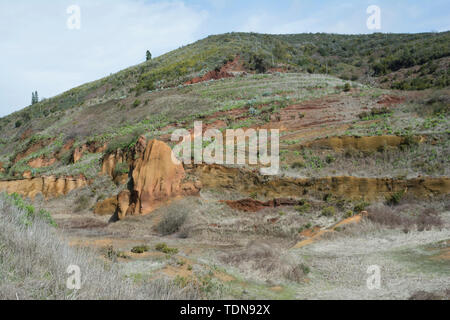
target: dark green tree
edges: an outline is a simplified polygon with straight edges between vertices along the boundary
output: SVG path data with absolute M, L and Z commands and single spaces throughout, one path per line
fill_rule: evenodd
M 34 92 L 32 92 L 32 103 L 31 101 L 32 105 L 33 105 L 39 102 L 38 92 L 36 91 Z
M 148 50 L 147 49 L 146 56 L 146 61 L 148 61 L 152 59 L 152 56 L 150 51 Z

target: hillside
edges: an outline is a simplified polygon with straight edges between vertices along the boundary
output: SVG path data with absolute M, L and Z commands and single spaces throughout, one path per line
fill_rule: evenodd
M 282 299 L 339 298 L 395 299 L 413 296 L 424 288 L 431 295 L 444 298 L 449 282 L 448 256 L 450 233 L 450 201 L 449 88 L 450 32 L 419 34 L 334 35 L 326 34 L 274 35 L 234 33 L 212 36 L 143 63 L 40 102 L 0 119 L 0 192 L 18 193 L 37 208 L 47 210 L 58 226 L 57 231 L 74 247 L 88 247 L 120 273 L 138 284 L 154 285 L 154 279 L 169 278 L 176 287 L 196 288 L 194 295 L 206 298 Z M 280 172 L 274 176 L 261 175 L 261 165 L 175 164 L 170 161 L 174 144 L 170 135 L 177 129 L 185 129 L 192 133 L 195 121 L 201 121 L 207 129 L 280 129 Z M 365 286 L 366 268 L 379 263 L 386 270 L 383 290 L 367 291 Z M 11 275 L 7 285 L 16 286 L 18 280 Z

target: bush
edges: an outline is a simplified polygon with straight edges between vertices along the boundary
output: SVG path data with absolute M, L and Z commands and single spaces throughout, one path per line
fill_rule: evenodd
M 178 232 L 187 219 L 187 214 L 181 206 L 174 207 L 169 207 L 167 213 L 163 217 L 156 227 L 156 230 L 163 235 L 169 235 Z
M 77 204 L 75 208 L 74 209 L 75 212 L 80 212 L 85 210 L 89 208 L 90 203 L 90 199 L 88 196 L 84 195 L 78 198 L 76 202 Z
M 132 106 L 133 108 L 137 108 L 139 105 L 140 107 L 141 101 L 137 99 L 133 102 Z
M 327 155 L 326 157 L 326 161 L 329 165 L 330 164 L 336 161 L 336 158 L 332 155 Z
M 15 123 L 15 128 L 18 128 L 22 126 L 22 121 L 21 120 L 17 120 Z
M 271 66 L 270 62 L 268 61 L 268 57 L 263 53 L 261 52 L 257 52 L 259 53 L 253 53 L 251 54 L 248 62 L 248 66 L 250 70 L 254 70 L 259 72 L 260 73 L 265 73 Z
M 131 251 L 132 253 L 141 254 L 145 252 L 148 252 L 150 250 L 149 246 L 145 245 L 139 245 L 141 246 L 136 246 L 131 249 Z
M 404 191 L 399 191 L 393 194 L 388 197 L 387 198 L 387 204 L 393 206 L 398 205 L 402 199 L 404 197 L 405 193 Z
M 349 210 L 345 213 L 344 218 L 349 218 L 353 217 L 354 213 L 352 210 Z
M 302 161 L 297 161 L 293 163 L 292 163 L 291 167 L 292 169 L 296 169 L 305 168 L 306 166 L 306 164 Z
M 172 248 L 168 247 L 166 243 L 160 243 L 155 246 L 155 250 L 162 252 L 166 254 L 176 254 L 178 253 L 178 249 L 176 248 Z
M 349 92 L 351 90 L 351 86 L 350 83 L 345 83 L 343 90 L 345 92 Z
M 327 217 L 331 217 L 335 215 L 335 208 L 333 207 L 328 207 L 324 209 L 323 209 L 321 213 L 323 217 L 324 216 Z
M 392 228 L 396 228 L 400 227 L 406 230 L 409 230 L 413 224 L 413 220 L 409 217 L 401 215 L 393 211 L 392 208 L 385 206 L 377 206 L 379 207 L 370 208 L 368 211 L 368 219 L 375 223 L 376 223 Z
M 4 196 L 9 202 L 20 210 L 22 210 L 26 213 L 21 221 L 23 225 L 27 226 L 31 226 L 35 219 L 40 219 L 46 222 L 50 225 L 56 227 L 57 225 L 53 219 L 48 211 L 41 209 L 36 212 L 36 209 L 31 205 L 25 202 L 21 196 L 16 193 L 14 193 L 8 196 Z
M 301 264 L 294 266 L 289 270 L 285 273 L 285 278 L 292 281 L 296 282 L 300 282 L 304 280 L 305 276 L 309 274 L 310 272 L 310 268 L 304 264 Z
M 426 210 L 420 214 L 417 218 L 416 222 L 418 231 L 430 230 L 434 227 L 441 227 L 443 224 L 442 218 L 438 216 L 437 212 L 428 210 Z
M 370 112 L 363 112 L 357 116 L 360 118 L 360 119 L 365 121 L 370 120 L 376 119 L 380 117 L 384 117 L 388 116 L 392 114 L 392 111 L 390 110 L 386 107 L 381 107 L 383 108 L 372 108 Z
M 302 214 L 307 212 L 310 211 L 311 207 L 309 203 L 305 202 L 307 203 L 304 203 L 304 204 L 300 206 L 296 206 L 295 209 L 298 213 Z
M 366 209 L 370 204 L 366 202 L 361 202 L 357 204 L 354 207 L 353 211 L 356 213 L 360 213 Z
M 124 174 L 128 174 L 129 172 L 129 165 L 126 163 L 117 163 L 114 170 L 114 176 L 118 176 Z

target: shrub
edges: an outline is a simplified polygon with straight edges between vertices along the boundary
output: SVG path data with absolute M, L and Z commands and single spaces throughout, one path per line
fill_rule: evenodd
M 405 192 L 403 191 L 399 191 L 387 197 L 387 204 L 393 206 L 398 205 L 404 196 Z
M 15 123 L 15 128 L 18 128 L 22 126 L 22 121 L 21 120 L 17 120 Z
M 353 211 L 356 213 L 360 213 L 366 209 L 370 204 L 366 202 L 361 202 L 357 204 L 354 207 Z
M 385 107 L 381 107 L 383 108 L 373 108 L 369 111 L 371 112 L 363 112 L 358 115 L 358 117 L 362 120 L 371 120 L 376 119 L 380 117 L 386 117 L 392 114 L 392 112 L 389 108 Z
M 137 99 L 133 102 L 132 106 L 133 108 L 137 108 L 139 105 L 140 107 L 141 101 Z
M 114 170 L 114 176 L 118 176 L 124 174 L 128 174 L 129 172 L 129 167 L 127 163 L 117 163 Z
M 187 214 L 181 206 L 174 207 L 169 207 L 167 213 L 163 217 L 156 227 L 156 230 L 163 235 L 169 235 L 178 232 L 187 219 Z
M 304 205 L 296 206 L 295 209 L 296 211 L 301 214 L 308 212 L 311 208 L 310 204 L 306 202 L 306 203 L 302 204 Z
M 296 265 L 291 268 L 286 272 L 285 273 L 285 278 L 292 281 L 296 282 L 300 282 L 304 280 L 305 276 L 309 274 L 310 272 L 310 268 L 304 264 L 298 264 L 300 265 Z
M 324 208 L 321 213 L 323 217 L 324 216 L 327 217 L 331 217 L 335 215 L 335 208 L 333 207 L 326 207 L 328 208 Z
M 368 209 L 368 219 L 375 223 L 381 224 L 391 228 L 396 228 L 400 227 L 408 231 L 413 224 L 413 220 L 409 217 L 401 215 L 393 211 L 392 208 L 385 206 L 379 206 Z
M 327 155 L 326 157 L 326 161 L 329 165 L 330 164 L 336 161 L 336 158 L 332 155 Z
M 102 250 L 104 255 L 107 259 L 112 261 L 115 262 L 117 261 L 117 258 L 122 258 L 126 259 L 130 257 L 126 255 L 126 254 L 120 251 L 116 251 L 112 245 L 106 247 Z
M 88 196 L 84 195 L 78 198 L 76 202 L 77 204 L 75 208 L 74 209 L 75 212 L 80 212 L 85 210 L 89 208 L 90 203 L 90 199 Z
M 419 145 L 417 140 L 414 136 L 410 135 L 407 135 L 403 137 L 403 140 L 400 146 L 400 147 L 404 149 L 406 147 L 411 147 Z
M 433 226 L 434 227 L 441 227 L 443 224 L 442 218 L 438 216 L 437 212 L 433 211 L 426 210 L 423 212 L 417 217 L 416 222 L 418 231 L 431 230 Z
M 56 227 L 57 225 L 53 219 L 48 211 L 41 209 L 36 212 L 35 208 L 31 205 L 25 202 L 21 196 L 16 193 L 6 196 L 6 200 L 19 209 L 24 211 L 25 213 L 21 221 L 23 225 L 27 226 L 31 226 L 35 219 L 40 219 L 44 221 L 50 225 Z
M 168 247 L 166 243 L 160 243 L 155 246 L 155 250 L 162 252 L 166 254 L 176 254 L 178 253 L 178 249 L 176 248 L 172 248 Z
M 450 296 L 447 292 L 447 297 L 441 296 L 435 293 L 432 293 L 424 291 L 417 291 L 410 296 L 408 300 L 422 300 L 420 301 L 429 300 L 448 300 L 450 297 Z
M 351 90 L 351 86 L 350 83 L 346 82 L 348 83 L 345 83 L 344 88 L 343 87 L 344 92 L 349 92 Z
M 145 245 L 139 245 L 141 246 L 136 246 L 131 249 L 131 251 L 132 253 L 141 254 L 145 252 L 148 252 L 150 250 L 149 246 Z
M 345 213 L 344 218 L 351 218 L 354 214 L 354 212 L 350 210 L 349 210 Z
M 257 71 L 260 73 L 265 73 L 267 70 L 271 65 L 268 60 L 268 58 L 263 52 L 259 52 L 257 53 L 252 53 L 248 61 L 248 65 L 249 69 Z
M 302 161 L 297 161 L 293 163 L 292 163 L 291 167 L 292 169 L 296 169 L 305 168 L 306 166 L 306 164 Z

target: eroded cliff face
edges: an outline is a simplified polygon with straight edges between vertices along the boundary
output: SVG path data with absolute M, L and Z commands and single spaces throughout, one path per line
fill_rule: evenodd
M 103 153 L 105 152 L 107 148 L 107 144 L 99 145 L 98 144 L 94 142 L 95 143 L 87 143 L 75 149 L 73 153 L 72 158 L 73 163 L 76 163 L 81 160 L 81 159 L 85 153 Z
M 198 193 L 200 189 L 199 183 L 186 181 L 186 174 L 182 164 L 175 164 L 172 160 L 172 151 L 170 147 L 163 142 L 156 140 L 152 140 L 147 143 L 144 137 L 140 137 L 135 147 L 127 152 L 119 150 L 111 154 L 104 157 L 102 163 L 102 173 L 111 176 L 114 180 L 118 177 L 115 169 L 117 165 L 123 163 L 129 165 L 131 174 L 131 182 L 128 189 L 119 193 L 115 199 L 108 199 L 98 204 L 96 208 L 96 213 L 110 212 L 112 203 L 116 203 L 116 210 L 117 218 L 121 220 L 127 216 L 148 214 L 163 205 L 174 199 L 189 195 L 194 195 Z
M 87 186 L 89 183 L 85 177 L 58 177 L 50 176 L 48 177 L 42 177 L 29 179 L 6 181 L 0 181 L 0 191 L 4 191 L 8 193 L 17 193 L 25 197 L 33 199 L 39 194 L 41 194 L 47 199 L 65 195 L 67 195 L 70 191 Z
M 391 178 L 367 178 L 346 176 L 342 176 L 318 178 L 298 178 L 270 177 L 262 176 L 253 171 L 234 168 L 229 168 L 217 165 L 202 165 L 194 168 L 193 172 L 200 180 L 204 187 L 221 189 L 226 188 L 235 190 L 245 195 L 249 195 L 256 192 L 258 194 L 269 198 L 292 197 L 300 197 L 308 193 L 329 193 L 349 199 L 359 199 L 374 200 L 381 199 L 400 191 L 404 191 L 422 199 L 435 195 L 450 194 L 450 178 L 446 177 L 434 178 L 395 179 Z
M 125 164 L 131 167 L 137 158 L 141 157 L 145 150 L 147 142 L 144 136 L 140 136 L 136 144 L 132 149 L 125 151 L 119 149 L 112 153 L 107 154 L 103 157 L 102 162 L 101 174 L 105 174 L 108 175 L 114 179 L 117 178 L 117 173 L 115 170 L 118 164 Z
M 163 142 L 156 140 L 151 140 L 148 143 L 143 154 L 135 160 L 132 170 L 132 182 L 133 187 L 130 191 L 130 204 L 125 215 L 147 214 L 174 198 L 198 193 L 199 189 L 195 184 L 184 180 L 186 175 L 182 164 L 175 164 L 172 160 L 172 151 L 170 147 Z M 127 197 L 122 194 L 123 198 Z
M 340 137 L 333 137 L 312 141 L 304 146 L 316 148 L 328 148 L 338 152 L 342 152 L 350 149 L 369 152 L 378 150 L 384 147 L 397 147 L 404 143 L 405 139 L 399 136 L 371 136 L 361 137 L 344 136 Z

